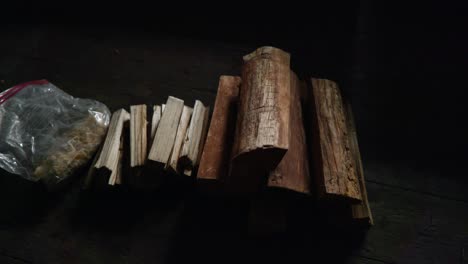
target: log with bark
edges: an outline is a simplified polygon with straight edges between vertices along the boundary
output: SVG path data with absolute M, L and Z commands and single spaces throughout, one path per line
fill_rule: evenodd
M 301 83 L 294 72 L 291 71 L 291 93 L 290 116 L 290 127 L 289 149 L 277 167 L 270 172 L 268 182 L 268 187 L 281 188 L 305 194 L 310 194 L 310 183 L 309 164 L 303 119 L 302 117 L 301 94 Z
M 221 76 L 219 80 L 218 88 L 210 125 L 200 161 L 197 178 L 197 184 L 199 188 L 209 191 L 220 191 L 228 173 L 230 154 L 232 147 L 237 111 L 236 107 L 238 102 L 239 88 L 241 82 L 241 78 L 236 76 Z
M 312 78 L 312 93 L 310 93 L 310 115 L 312 118 L 312 142 L 308 145 L 312 150 L 316 179 L 317 191 L 320 198 L 325 199 L 343 199 L 352 203 L 357 203 L 361 201 L 362 197 L 359 183 L 359 179 L 353 154 L 350 146 L 349 133 L 346 121 L 346 116 L 340 91 L 336 83 L 329 80 Z
M 289 147 L 290 115 L 290 55 L 282 50 L 272 47 L 262 47 L 244 57 L 244 64 L 242 70 L 242 82 L 240 92 L 238 113 L 230 171 L 228 179 L 228 188 L 232 191 L 238 193 L 253 193 L 267 180 L 267 174 L 276 167 L 286 153 Z

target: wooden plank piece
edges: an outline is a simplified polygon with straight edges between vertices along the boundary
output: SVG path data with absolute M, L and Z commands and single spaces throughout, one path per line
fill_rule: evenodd
M 305 194 L 310 194 L 310 183 L 309 164 L 305 134 L 302 115 L 301 96 L 301 84 L 295 73 L 291 71 L 291 81 L 290 130 L 289 149 L 281 161 L 275 169 L 269 173 L 268 187 L 282 188 Z
M 193 170 L 198 164 L 200 159 L 204 144 L 207 131 L 208 123 L 209 107 L 204 106 L 202 102 L 198 100 L 196 100 L 193 111 L 193 113 L 188 130 L 187 131 L 180 154 L 179 159 L 180 164 L 184 170 L 183 173 L 188 176 L 191 176 Z
M 124 123 L 130 121 L 130 115 L 125 109 L 121 109 L 113 113 L 110 123 L 107 135 L 105 140 L 100 154 L 94 166 L 95 181 L 97 185 L 103 185 L 108 183 L 110 178 L 114 176 L 117 171 L 118 166 L 120 157 L 119 149 L 122 143 L 123 139 L 123 135 Z
M 147 108 L 144 104 L 142 105 L 134 105 L 130 107 L 130 164 L 131 168 L 142 167 L 145 163 L 147 155 Z
M 163 107 L 163 110 L 161 119 L 155 134 L 155 136 L 148 158 L 149 162 L 158 167 L 164 168 L 168 162 L 174 145 L 178 126 L 183 109 L 184 105 L 184 101 L 175 97 L 169 96 L 166 103 L 166 107 Z
M 352 156 L 348 135 L 348 131 L 342 98 L 338 85 L 334 82 L 329 80 L 312 78 L 312 95 L 310 109 L 313 122 L 313 134 L 311 135 L 313 142 L 310 146 L 314 155 L 313 160 L 315 163 L 318 193 L 321 198 L 328 199 L 344 199 L 350 202 L 357 203 L 361 201 L 361 194 L 355 162 Z
M 180 152 L 184 141 L 186 136 L 187 130 L 189 126 L 190 120 L 193 112 L 193 108 L 186 106 L 184 106 L 177 130 L 177 132 L 174 145 L 173 150 L 171 154 L 170 162 L 168 164 L 168 168 L 166 169 L 169 169 L 173 172 L 179 172 L 180 170 L 178 163 Z
M 225 181 L 227 176 L 230 156 L 234 134 L 236 116 L 237 112 L 236 105 L 238 101 L 239 91 L 239 87 L 241 83 L 241 78 L 237 76 L 221 76 L 219 80 L 218 89 L 210 125 L 200 162 L 197 178 L 199 187 L 202 185 L 206 186 L 213 185 L 217 185 L 219 190 L 219 183 Z
M 351 151 L 353 157 L 356 165 L 356 171 L 358 175 L 360 189 L 362 197 L 362 201 L 360 203 L 351 205 L 353 219 L 365 221 L 368 225 L 373 225 L 373 219 L 368 200 L 363 168 L 357 137 L 356 127 L 352 110 L 350 103 L 345 101 L 345 110 L 348 129 L 348 133 Z
M 289 147 L 290 105 L 290 55 L 282 50 L 272 47 L 262 47 L 244 57 L 244 64 L 242 70 L 242 82 L 241 86 L 238 113 L 230 171 L 228 179 L 228 187 L 235 192 L 249 193 L 257 190 L 262 182 L 267 180 L 268 173 L 276 167 L 285 154 Z
M 151 141 L 152 139 L 153 141 L 156 130 L 161 118 L 161 106 L 159 105 L 154 105 L 153 108 L 152 124 L 151 129 Z

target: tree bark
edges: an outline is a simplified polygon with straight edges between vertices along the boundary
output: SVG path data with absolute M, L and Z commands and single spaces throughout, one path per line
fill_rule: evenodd
M 235 137 L 231 163 L 230 174 L 228 181 L 228 187 L 235 192 L 254 192 L 259 188 L 260 184 L 266 182 L 268 173 L 276 167 L 285 154 L 289 147 L 290 105 L 290 55 L 282 50 L 271 47 L 262 47 L 244 57 L 244 63 L 242 71 L 242 80 Z
M 314 155 L 313 159 L 315 164 L 318 192 L 319 196 L 325 199 L 332 198 L 342 198 L 355 203 L 362 201 L 359 183 L 359 179 L 348 136 L 349 132 L 347 126 L 343 103 L 339 88 L 335 82 L 329 80 L 312 78 L 312 99 L 310 100 L 313 120 L 313 142 L 310 146 Z
M 301 84 L 295 73 L 291 71 L 291 88 L 290 121 L 290 128 L 289 149 L 281 161 L 275 169 L 269 173 L 268 187 L 282 188 L 305 194 L 310 194 L 310 183 L 309 164 L 306 139 L 302 115 L 301 96 L 302 91 Z
M 218 90 L 211 120 L 197 175 L 197 182 L 199 187 L 206 189 L 221 189 L 220 185 L 225 181 L 227 176 L 230 156 L 230 152 L 232 149 L 232 144 L 236 120 L 236 105 L 238 101 L 239 91 L 239 87 L 241 83 L 241 78 L 236 76 L 221 76 L 219 80 Z

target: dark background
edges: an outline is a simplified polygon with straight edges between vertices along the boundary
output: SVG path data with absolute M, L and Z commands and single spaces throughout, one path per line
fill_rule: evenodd
M 465 91 L 468 62 L 467 10 L 463 4 L 428 2 L 418 4 L 367 1 L 313 2 L 310 7 L 290 4 L 286 7 L 238 5 L 228 5 L 211 10 L 189 6 L 182 9 L 138 4 L 87 5 L 70 2 L 55 4 L 16 2 L 2 9 L 0 32 L 0 91 L 25 81 L 45 78 L 73 96 L 98 99 L 113 110 L 137 103 L 155 104 L 164 102 L 169 94 L 179 97 L 192 104 L 195 98 L 213 105 L 219 74 L 240 74 L 241 56 L 262 45 L 277 46 L 291 53 L 292 67 L 301 78 L 318 77 L 336 80 L 354 108 L 370 203 L 376 225 L 365 232 L 344 227 L 334 227 L 319 219 L 323 211 L 300 200 L 289 203 L 291 219 L 286 234 L 257 238 L 246 233 L 246 202 L 197 197 L 189 188 L 176 188 L 153 194 L 110 193 L 89 197 L 80 193 L 78 180 L 63 192 L 47 195 L 37 186 L 4 174 L 1 179 L 0 263 L 94 263 L 233 262 L 267 261 L 280 263 L 305 261 L 323 263 L 468 263 L 468 184 L 466 168 L 468 141 Z

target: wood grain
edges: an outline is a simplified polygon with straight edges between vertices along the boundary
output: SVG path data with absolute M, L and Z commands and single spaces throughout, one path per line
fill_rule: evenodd
M 219 188 L 220 182 L 225 181 L 227 176 L 230 156 L 234 134 L 236 115 L 237 114 L 236 107 L 238 101 L 239 91 L 239 87 L 241 83 L 241 78 L 237 76 L 220 76 L 219 81 L 218 88 L 212 116 L 206 140 L 201 158 L 197 177 L 199 187 L 210 185 L 219 185 L 215 188 Z
M 193 111 L 193 108 L 186 106 L 184 106 L 177 130 L 177 132 L 173 149 L 170 160 L 168 164 L 168 169 L 173 172 L 180 173 L 180 168 L 178 164 L 180 154 L 186 135 L 190 122 Z
M 281 161 L 275 169 L 270 172 L 268 182 L 268 187 L 282 188 L 305 194 L 310 194 L 310 183 L 309 162 L 307 150 L 307 145 L 306 141 L 302 115 L 301 94 L 301 84 L 295 73 L 291 71 L 291 82 L 290 127 L 289 149 Z
M 153 113 L 151 127 L 151 140 L 153 140 L 156 132 L 156 130 L 160 121 L 161 117 L 161 106 L 159 105 L 154 105 L 153 108 Z
M 191 176 L 193 169 L 198 166 L 206 136 L 208 124 L 209 107 L 204 106 L 202 102 L 198 100 L 196 100 L 192 116 L 189 127 L 186 134 L 180 154 L 179 158 L 179 162 L 183 169 L 183 173 L 188 176 Z
M 290 55 L 282 50 L 272 47 L 262 47 L 245 56 L 242 71 L 242 82 L 241 86 L 238 113 L 230 171 L 228 181 L 229 188 L 236 192 L 251 192 L 256 190 L 262 182 L 267 180 L 267 174 L 277 166 L 289 148 L 290 104 Z
M 156 131 L 155 137 L 150 152 L 148 156 L 148 160 L 154 163 L 155 166 L 165 167 L 167 162 L 168 162 L 174 145 L 177 130 L 184 105 L 184 101 L 175 97 L 169 96 L 165 105 L 160 122 Z
M 351 149 L 348 135 L 349 133 L 341 94 L 337 84 L 329 80 L 312 78 L 312 100 L 311 113 L 314 127 L 313 142 L 310 146 L 314 155 L 313 160 L 315 164 L 318 193 L 320 197 L 325 199 L 334 198 L 342 198 L 355 203 L 360 202 L 362 198 L 359 183 L 359 177 L 356 171 L 356 166 Z
M 147 109 L 146 105 L 134 105 L 130 107 L 130 166 L 133 168 L 145 165 L 147 154 Z
M 358 220 L 365 221 L 368 225 L 373 225 L 373 219 L 371 211 L 368 200 L 363 167 L 359 147 L 357 137 L 356 127 L 353 113 L 350 102 L 345 101 L 345 109 L 347 123 L 350 146 L 351 152 L 356 165 L 356 172 L 358 175 L 360 189 L 362 196 L 362 200 L 360 203 L 351 205 L 352 213 L 353 218 Z

